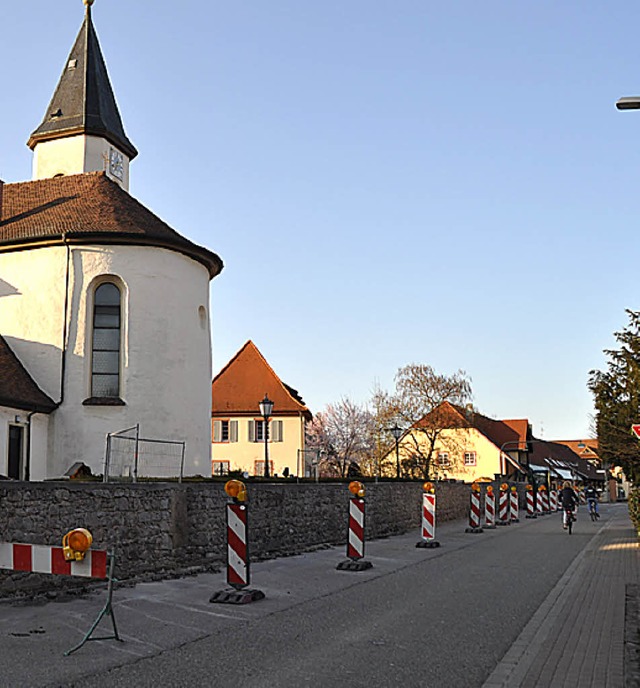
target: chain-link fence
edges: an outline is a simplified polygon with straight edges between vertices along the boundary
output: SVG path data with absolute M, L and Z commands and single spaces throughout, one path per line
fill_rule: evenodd
M 108 434 L 106 440 L 104 475 L 104 482 L 121 480 L 135 482 L 141 478 L 155 478 L 176 479 L 181 483 L 183 476 L 185 449 L 185 442 L 146 438 L 140 437 L 140 429 L 137 425 L 131 428 Z

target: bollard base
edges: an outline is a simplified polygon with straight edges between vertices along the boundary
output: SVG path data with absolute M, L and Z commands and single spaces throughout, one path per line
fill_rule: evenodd
M 519 523 L 520 521 L 520 519 L 518 518 L 512 518 L 511 521 L 511 523 Z
M 496 524 L 498 526 L 507 526 L 511 525 L 510 521 L 509 521 L 499 520 L 501 521 L 497 521 Z
M 534 514 L 527 514 L 525 518 L 528 519 L 535 519 L 538 517 Z
M 228 588 L 215 592 L 208 602 L 213 603 L 234 604 L 239 605 L 246 604 L 264 599 L 265 595 L 262 591 L 255 589 L 243 589 L 237 590 L 232 588 Z
M 415 544 L 417 548 L 435 548 L 440 547 L 440 543 L 434 539 L 424 539 Z
M 481 533 L 483 532 L 483 528 L 479 527 L 468 527 L 465 529 L 465 533 L 469 533 L 476 534 Z
M 482 527 L 485 529 L 496 529 L 496 525 L 492 524 L 486 524 L 486 525 Z
M 354 559 L 348 559 L 344 561 L 339 563 L 336 568 L 337 570 L 357 572 L 367 570 L 373 567 L 373 564 L 369 561 L 362 559 L 352 560 Z

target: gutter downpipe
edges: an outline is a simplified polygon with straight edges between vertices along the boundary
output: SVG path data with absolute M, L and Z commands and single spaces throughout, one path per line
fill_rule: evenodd
M 66 265 L 65 288 L 65 295 L 63 321 L 62 342 L 61 367 L 60 392 L 58 406 L 61 406 L 64 400 L 66 364 L 67 333 L 68 323 L 69 295 L 70 271 L 70 247 L 67 241 L 66 233 L 62 233 L 62 241 L 66 248 Z

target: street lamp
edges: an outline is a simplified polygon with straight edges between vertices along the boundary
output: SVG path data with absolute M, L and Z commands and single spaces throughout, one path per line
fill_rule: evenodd
M 264 420 L 264 426 L 263 430 L 265 457 L 264 478 L 270 478 L 268 448 L 268 422 L 273 410 L 274 403 L 268 397 L 267 393 L 265 393 L 265 397 L 259 404 L 260 412 Z
M 640 96 L 633 96 L 631 97 L 623 97 L 619 99 L 616 103 L 617 109 L 622 110 L 636 109 L 640 109 Z
M 390 427 L 390 432 L 395 439 L 396 449 L 396 478 L 398 479 L 400 476 L 400 471 L 399 448 L 399 440 L 403 433 L 402 428 L 398 426 L 397 421 L 391 429 Z

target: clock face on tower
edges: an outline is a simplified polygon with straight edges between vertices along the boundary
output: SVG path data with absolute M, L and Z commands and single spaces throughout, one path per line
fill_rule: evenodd
M 109 154 L 109 173 L 122 182 L 124 173 L 124 157 L 122 153 L 111 147 Z

